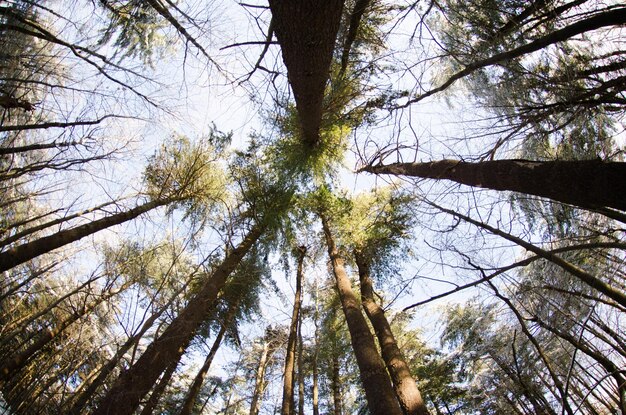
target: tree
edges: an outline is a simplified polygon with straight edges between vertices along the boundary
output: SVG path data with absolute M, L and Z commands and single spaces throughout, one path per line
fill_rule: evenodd
M 199 214 L 195 211 L 202 209 L 209 209 L 216 204 L 217 193 L 221 188 L 223 182 L 220 178 L 220 172 L 216 169 L 211 149 L 201 145 L 193 147 L 184 138 L 170 144 L 169 150 L 164 146 L 161 152 L 155 155 L 146 171 L 147 193 L 153 199 L 132 209 L 95 220 L 89 223 L 65 230 L 19 245 L 0 254 L 0 271 L 5 271 L 43 254 L 102 230 L 123 223 L 151 210 L 165 205 L 180 205 L 186 208 L 188 215 Z
M 310 147 L 318 146 L 323 107 L 322 103 L 343 7 L 343 2 L 338 0 L 321 4 L 314 2 L 301 3 L 294 1 L 271 1 L 270 6 L 274 30 L 281 46 L 282 55 L 287 69 L 289 81 L 295 98 L 299 121 L 302 131 L 302 140 Z
M 252 314 L 258 312 L 258 306 L 259 288 L 267 276 L 268 270 L 262 259 L 262 250 L 256 248 L 243 261 L 222 291 L 220 298 L 220 304 L 217 308 L 215 320 L 219 327 L 212 346 L 207 354 L 203 364 L 194 378 L 192 383 L 187 392 L 184 401 L 178 415 L 188 415 L 193 412 L 205 378 L 216 354 L 224 339 L 228 334 L 232 342 L 239 343 L 237 327 L 239 321 Z
M 465 185 L 491 189 L 513 191 L 543 197 L 589 209 L 608 209 L 626 210 L 626 201 L 620 196 L 624 194 L 623 181 L 619 180 L 626 172 L 626 162 L 606 162 L 599 160 L 552 161 L 510 160 L 497 160 L 474 163 L 451 160 L 442 160 L 428 163 L 397 163 L 385 165 L 368 165 L 360 170 L 378 174 L 390 174 L 439 180 L 444 179 L 451 180 Z
M 358 302 L 352 291 L 351 284 L 344 268 L 344 261 L 339 252 L 330 229 L 328 214 L 329 206 L 324 204 L 332 201 L 322 197 L 330 197 L 323 189 L 321 193 L 321 204 L 318 208 L 318 214 L 321 220 L 339 296 L 350 333 L 352 344 L 359 367 L 362 385 L 366 392 L 368 407 L 373 414 L 388 414 L 401 413 L 396 396 L 391 387 L 390 381 L 383 362 L 376 348 L 373 337 L 360 310 Z
M 146 350 L 135 364 L 127 371 L 121 375 L 103 399 L 94 414 L 105 414 L 113 410 L 121 414 L 126 413 L 131 414 L 137 407 L 140 401 L 157 379 L 164 369 L 180 358 L 180 354 L 184 351 L 207 314 L 214 305 L 218 293 L 230 275 L 261 235 L 263 230 L 262 225 L 258 224 L 252 228 L 237 247 L 228 253 L 223 261 L 206 280 L 198 292 L 162 334 Z
M 265 373 L 272 354 L 276 351 L 278 346 L 280 343 L 280 336 L 277 336 L 278 332 L 269 326 L 266 330 L 265 337 L 262 341 L 262 349 L 256 371 L 254 391 L 252 396 L 252 400 L 250 404 L 250 415 L 257 415 L 259 411 L 261 399 L 265 390 L 266 381 L 265 378 Z
M 213 8 L 168 0 L 103 0 L 99 2 L 49 3 L 13 0 L 0 5 L 0 253 L 0 383 L 2 408 L 17 414 L 189 413 L 260 414 L 271 412 L 295 413 L 295 389 L 298 384 L 298 413 L 473 414 L 603 414 L 624 411 L 626 346 L 622 334 L 625 313 L 623 143 L 626 66 L 620 35 L 625 9 L 621 4 L 583 0 L 382 2 L 378 0 L 278 1 L 219 5 L 220 19 L 208 19 Z M 215 117 L 213 92 L 227 83 L 229 96 L 248 95 L 258 116 L 242 117 L 243 99 L 229 109 L 229 119 L 246 119 L 235 131 L 254 129 L 247 138 L 205 127 Z M 372 192 L 342 192 L 353 154 L 369 172 L 392 179 L 389 189 L 360 176 L 350 187 L 377 187 Z M 274 278 L 279 270 L 295 276 L 296 294 L 292 308 L 282 282 Z M 461 307 L 450 303 L 427 310 L 418 307 L 459 294 L 475 299 Z M 294 246 L 307 246 L 306 269 L 320 284 L 303 282 L 304 252 L 286 258 Z M 210 104 L 188 111 L 185 92 L 204 96 Z M 417 326 L 431 323 L 440 309 L 446 310 L 443 324 L 422 334 Z M 290 314 L 290 327 L 271 321 Z M 447 109 L 431 98 L 446 97 Z M 258 32 L 251 42 L 238 39 Z M 313 300 L 312 314 L 302 303 Z
M 298 345 L 298 328 L 301 322 L 302 281 L 303 279 L 303 263 L 307 249 L 304 245 L 297 248 L 298 262 L 296 276 L 296 286 L 292 316 L 288 335 L 284 374 L 283 398 L 281 410 L 283 415 L 292 415 L 295 413 L 294 408 L 294 390 L 295 380 L 294 376 L 295 372 L 296 353 Z

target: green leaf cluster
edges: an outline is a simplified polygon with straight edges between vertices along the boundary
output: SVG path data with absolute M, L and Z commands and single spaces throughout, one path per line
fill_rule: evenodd
M 144 173 L 144 181 L 146 185 L 146 193 L 154 200 L 170 200 L 174 203 L 169 205 L 169 209 L 180 208 L 184 210 L 185 216 L 194 219 L 200 219 L 208 215 L 217 206 L 217 202 L 228 202 L 229 197 L 225 190 L 228 182 L 227 177 L 221 166 L 220 155 L 223 144 L 213 144 L 230 140 L 230 134 L 224 134 L 213 130 L 209 137 L 203 138 L 194 143 L 189 138 L 182 136 L 174 136 L 165 142 L 161 147 L 150 159 Z

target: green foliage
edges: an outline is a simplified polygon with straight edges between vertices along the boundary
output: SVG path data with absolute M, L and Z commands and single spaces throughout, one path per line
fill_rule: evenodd
M 623 85 L 624 65 L 623 54 L 611 50 L 609 44 L 602 44 L 591 37 L 584 41 L 568 40 L 544 48 L 532 54 L 506 60 L 474 72 L 464 80 L 472 94 L 485 109 L 496 114 L 502 126 L 510 126 L 503 136 L 516 130 L 523 132 L 501 140 L 507 141 L 517 137 L 521 143 L 516 148 L 519 157 L 542 160 L 565 159 L 617 158 L 620 152 L 615 146 L 614 137 L 617 132 L 615 115 L 623 111 L 624 105 L 620 95 L 623 88 L 610 85 Z M 608 10 L 599 4 L 578 8 L 564 2 L 538 2 L 482 0 L 471 4 L 456 0 L 438 2 L 439 13 L 432 18 L 433 26 L 444 44 L 447 56 L 444 71 L 437 67 L 442 79 L 470 64 L 528 43 L 590 16 Z
M 231 135 L 213 130 L 208 137 L 202 138 L 195 143 L 186 137 L 174 136 L 164 143 L 161 147 L 150 159 L 144 173 L 144 179 L 147 188 L 146 193 L 154 200 L 170 200 L 174 203 L 169 205 L 169 209 L 180 208 L 184 210 L 185 217 L 189 217 L 193 220 L 199 220 L 206 217 L 211 211 L 217 207 L 218 202 L 229 203 L 229 196 L 227 192 L 227 178 L 221 167 L 220 156 L 226 143 L 230 141 Z
M 168 300 L 172 294 L 188 281 L 194 272 L 194 268 L 190 258 L 178 244 L 167 241 L 151 245 L 144 245 L 135 241 L 124 241 L 115 247 L 106 245 L 101 247 L 104 258 L 105 274 L 115 278 L 121 278 L 122 281 L 136 283 L 144 293 L 144 297 L 149 303 L 143 305 L 155 307 Z
M 167 45 L 167 40 L 162 32 L 168 24 L 149 3 L 141 0 L 100 0 L 99 4 L 107 11 L 109 19 L 107 27 L 102 31 L 99 44 L 104 45 L 112 41 L 120 54 L 120 59 L 136 57 L 147 63 L 152 64 L 155 51 Z
M 265 231 L 262 238 L 266 241 L 274 239 L 281 228 L 287 212 L 291 205 L 296 188 L 295 184 L 275 170 L 271 168 L 264 155 L 262 146 L 253 136 L 246 151 L 236 151 L 229 161 L 230 174 L 236 187 L 235 193 L 240 204 L 238 208 L 242 213 L 240 220 L 253 219 L 257 224 L 265 225 Z
M 207 317 L 204 327 L 200 329 L 201 334 L 207 336 L 210 329 L 218 332 L 231 307 L 235 306 L 237 310 L 233 322 L 227 330 L 228 338 L 234 345 L 241 346 L 238 330 L 238 325 L 244 322 L 252 322 L 260 311 L 260 295 L 266 287 L 267 281 L 271 279 L 271 271 L 265 258 L 268 253 L 263 246 L 256 246 L 246 256 L 229 278 L 227 284 L 220 292 L 220 296 L 211 316 Z M 202 277 L 197 282 L 201 284 Z
M 336 173 L 343 160 L 348 144 L 347 138 L 350 131 L 345 125 L 326 123 L 320 130 L 320 139 L 317 145 L 313 146 L 308 145 L 301 137 L 300 128 L 296 110 L 294 105 L 289 105 L 284 114 L 278 117 L 279 138 L 268 146 L 266 153 L 271 165 L 285 178 L 301 185 L 307 186 L 311 177 L 314 184 L 322 184 L 327 177 L 332 176 Z

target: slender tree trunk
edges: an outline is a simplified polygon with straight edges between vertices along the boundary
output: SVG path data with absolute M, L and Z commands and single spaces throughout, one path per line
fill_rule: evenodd
M 264 343 L 257 370 L 255 381 L 255 387 L 251 403 L 250 410 L 250 415 L 256 415 L 258 414 L 263 393 L 265 389 L 265 372 L 268 364 L 271 348 L 271 339 L 266 339 Z
M 335 348 L 333 348 L 332 365 L 332 381 L 333 401 L 334 415 L 342 415 L 343 402 L 342 401 L 342 392 L 341 387 L 340 372 L 339 351 Z
M 296 355 L 297 330 L 300 317 L 301 297 L 303 273 L 303 264 L 306 253 L 306 247 L 298 247 L 298 264 L 296 276 L 296 287 L 291 321 L 290 325 L 284 369 L 283 397 L 281 411 L 281 415 L 293 415 L 294 411 L 294 386 L 295 382 L 294 375 Z
M 228 277 L 234 270 L 261 235 L 263 230 L 263 226 L 255 226 L 237 247 L 229 252 L 223 261 L 206 280 L 198 292 L 167 328 L 146 350 L 133 366 L 118 378 L 100 404 L 93 415 L 106 415 L 114 413 L 118 415 L 131 415 L 136 409 L 142 399 L 164 370 L 179 357 L 179 353 L 184 351 L 209 312 L 213 308 L 218 293 L 224 286 Z
M 302 331 L 301 332 L 302 325 L 302 319 L 300 316 L 298 327 L 298 338 L 297 342 L 298 346 L 297 365 L 298 381 L 298 415 L 304 415 L 304 391 L 305 387 L 304 382 L 303 352 Z
M 238 299 L 232 302 L 219 331 L 207 356 L 202 366 L 195 377 L 193 382 L 188 391 L 185 400 L 181 409 L 178 415 L 190 415 L 192 412 L 194 404 L 198 396 L 204 381 L 206 375 L 212 363 L 213 359 L 219 348 L 227 330 L 233 322 L 239 306 L 240 296 Z
M 358 301 L 352 290 L 351 284 L 344 267 L 344 261 L 341 257 L 333 239 L 326 215 L 321 212 L 322 225 L 328 247 L 328 251 L 336 281 L 339 294 L 360 373 L 362 384 L 365 391 L 369 409 L 373 415 L 394 415 L 402 413 L 383 362 L 376 348 L 375 342 L 360 308 Z
M 318 282 L 316 277 L 315 296 L 315 300 L 314 323 L 315 327 L 314 334 L 314 347 L 312 363 L 313 366 L 312 371 L 312 384 L 312 405 L 313 415 L 319 415 L 319 397 L 318 374 L 319 369 L 318 367 L 319 345 L 319 325 L 318 318 L 319 320 L 318 305 Z
M 605 162 L 600 160 L 554 161 L 506 160 L 483 161 L 475 163 L 452 160 L 443 160 L 427 163 L 396 163 L 387 165 L 367 166 L 361 170 L 369 173 L 400 175 L 434 179 L 447 179 L 466 185 L 491 189 L 513 191 L 549 198 L 558 201 L 590 209 L 607 207 L 625 211 L 626 205 L 626 162 Z
M 429 412 L 406 362 L 398 346 L 390 326 L 381 307 L 375 302 L 373 291 L 373 285 L 370 275 L 370 268 L 368 259 L 356 249 L 354 253 L 360 279 L 362 305 L 373 327 L 379 343 L 383 359 L 389 372 L 401 407 L 405 415 L 429 415 Z
M 181 357 L 182 357 L 182 353 L 181 353 L 178 360 L 174 361 L 170 365 L 165 371 L 155 387 L 152 392 L 149 398 L 141 412 L 140 415 L 152 415 L 159 401 L 171 379 L 172 378 Z
M 8 270 L 14 267 L 60 247 L 79 240 L 87 236 L 110 227 L 120 224 L 133 219 L 144 213 L 156 208 L 171 203 L 171 199 L 164 200 L 154 200 L 129 210 L 101 218 L 92 222 L 72 228 L 60 231 L 54 234 L 37 239 L 0 253 L 0 272 Z
M 319 142 L 324 92 L 329 72 L 343 8 L 344 0 L 270 0 L 269 5 L 271 10 L 275 33 L 281 48 L 283 60 L 287 69 L 288 79 L 294 94 L 298 116 L 302 129 L 304 143 L 313 147 Z
M 569 333 L 560 330 L 545 322 L 541 319 L 535 316 L 534 320 L 540 326 L 545 329 L 568 342 L 583 353 L 593 359 L 601 366 L 605 369 L 607 373 L 614 379 L 616 383 L 620 410 L 623 414 L 626 413 L 626 378 L 623 374 L 623 369 L 614 363 L 608 356 L 597 350 L 591 345 L 585 344 L 582 340 L 580 341 Z
M 356 39 L 361 20 L 365 12 L 371 1 L 372 0 L 356 0 L 352 12 L 351 11 L 348 31 L 343 46 L 341 56 L 341 67 L 340 74 L 343 75 L 346 71 L 352 46 Z
M 34 233 L 71 220 L 111 205 L 117 203 L 116 201 L 110 201 L 100 205 L 69 215 L 59 218 L 25 229 L 10 236 L 0 241 L 0 246 L 3 247 L 8 245 Z
M 1 342 L 0 343 L 0 347 L 3 346 L 9 342 L 17 335 L 24 332 L 24 329 L 40 317 L 45 315 L 58 306 L 62 302 L 68 298 L 80 292 L 84 288 L 88 286 L 93 282 L 102 277 L 102 275 L 95 277 L 93 277 L 83 283 L 71 291 L 61 296 L 52 302 L 47 306 L 41 310 L 33 314 L 25 316 L 4 326 L 2 330 L 12 330 L 12 332 L 4 334 Z

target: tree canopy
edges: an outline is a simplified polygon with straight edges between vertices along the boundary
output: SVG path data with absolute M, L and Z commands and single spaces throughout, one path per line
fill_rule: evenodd
M 626 7 L 619 1 L 566 0 L 502 1 L 299 0 L 229 1 L 116 0 L 53 2 L 10 0 L 0 4 L 0 412 L 10 414 L 332 414 L 413 415 L 444 414 L 626 414 L 626 161 L 626 48 Z

